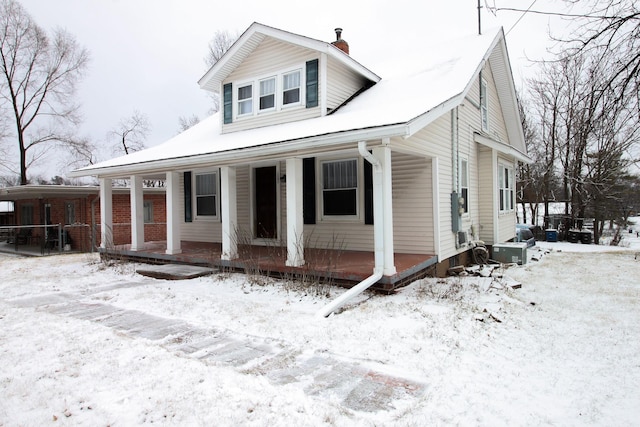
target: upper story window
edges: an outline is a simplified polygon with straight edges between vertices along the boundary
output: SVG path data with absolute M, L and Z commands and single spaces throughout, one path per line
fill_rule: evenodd
M 314 59 L 302 64 L 284 69 L 279 72 L 256 76 L 252 79 L 239 82 L 226 82 L 222 88 L 222 116 L 224 124 L 231 124 L 237 119 L 243 120 L 262 114 L 268 114 L 290 108 L 313 108 L 318 106 L 318 60 Z
M 297 70 L 283 75 L 282 79 L 283 95 L 283 105 L 295 104 L 300 102 L 301 78 L 301 70 Z
M 357 193 L 358 183 L 358 163 L 356 159 L 347 159 L 349 160 L 328 161 L 322 162 L 322 192 L 323 212 L 324 216 L 355 216 L 359 213 L 357 209 L 358 203 L 358 197 Z
M 267 110 L 275 108 L 276 82 L 276 77 L 272 77 L 260 81 L 260 90 L 259 109 L 260 111 Z
M 511 167 L 503 165 L 499 165 L 498 171 L 498 175 L 500 199 L 499 201 L 500 207 L 500 212 L 506 212 L 514 210 L 514 177 L 513 170 Z
M 488 125 L 488 119 L 489 121 L 488 112 L 488 104 L 487 83 L 485 79 L 481 79 L 480 86 L 480 102 L 481 120 L 482 130 L 487 131 L 489 126 Z
M 469 213 L 469 203 L 468 199 L 469 195 L 469 180 L 468 161 L 465 159 L 460 159 L 460 181 L 459 185 L 461 196 L 463 200 L 462 207 L 464 213 Z
M 195 193 L 196 217 L 206 217 L 213 219 L 217 217 L 218 207 L 218 197 L 217 195 L 218 181 L 216 172 L 208 172 L 204 173 L 198 173 L 194 174 L 195 186 Z
M 241 86 L 238 89 L 238 96 L 237 94 L 238 104 L 237 110 L 239 116 L 244 115 L 248 115 L 253 113 L 253 87 L 252 83 L 247 85 Z

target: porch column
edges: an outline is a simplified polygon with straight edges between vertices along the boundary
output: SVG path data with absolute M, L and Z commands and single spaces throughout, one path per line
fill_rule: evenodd
M 179 173 L 177 172 L 166 172 L 166 239 L 167 245 L 166 250 L 166 254 L 176 254 L 181 253 L 180 238 L 180 221 L 179 212 L 180 202 Z
M 237 241 L 237 192 L 236 167 L 222 166 L 220 170 L 221 180 L 221 203 L 222 229 L 222 247 L 221 260 L 230 260 L 238 258 Z
M 373 155 L 379 160 L 381 167 L 382 206 L 383 212 L 382 216 L 383 222 L 382 230 L 383 236 L 383 259 L 383 275 L 393 275 L 397 273 L 394 263 L 394 244 L 393 221 L 392 181 L 392 173 L 391 150 L 386 140 L 387 144 L 373 149 Z
M 130 191 L 131 226 L 131 251 L 137 251 L 144 248 L 144 222 L 143 187 L 142 176 L 134 175 L 130 177 L 131 186 Z
M 104 249 L 111 248 L 114 246 L 113 235 L 113 221 L 112 198 L 112 180 L 107 178 L 100 178 L 100 204 L 101 242 L 100 247 Z
M 303 163 L 301 158 L 286 158 L 286 193 L 287 215 L 287 255 L 286 266 L 297 267 L 304 265 L 304 256 L 303 215 L 303 180 L 302 175 Z

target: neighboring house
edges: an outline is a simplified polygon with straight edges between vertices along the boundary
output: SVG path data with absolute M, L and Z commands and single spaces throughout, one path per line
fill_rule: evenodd
M 395 257 L 399 254 L 423 254 L 444 271 L 469 249 L 469 240 L 480 239 L 490 245 L 512 239 L 515 234 L 515 174 L 517 162 L 528 162 L 503 30 L 468 38 L 457 43 L 441 40 L 445 54 L 424 48 L 391 63 L 400 74 L 386 79 L 366 68 L 348 54 L 348 46 L 337 29 L 337 41 L 329 43 L 254 23 L 199 81 L 202 89 L 221 95 L 221 111 L 161 145 L 74 171 L 71 175 L 99 177 L 103 214 L 103 243 L 111 220 L 109 213 L 113 179 L 129 178 L 135 193 L 141 192 L 143 178 L 167 178 L 167 231 L 166 254 L 179 254 L 185 241 L 221 243 L 223 261 L 238 258 L 238 241 L 259 245 L 282 244 L 286 249 L 286 266 L 303 267 L 306 247 L 330 247 L 337 239 L 344 250 L 375 252 L 375 279 L 396 275 Z M 132 237 L 132 250 L 143 247 L 145 235 L 140 231 Z M 132 206 L 134 217 L 142 205 Z
M 12 202 L 4 201 L 0 201 L 0 226 L 13 224 L 15 223 L 14 206 Z
M 101 224 L 100 209 L 99 188 L 94 186 L 38 185 L 26 185 L 0 189 L 0 201 L 12 201 L 15 207 L 14 223 L 4 225 L 29 226 L 29 236 L 35 238 L 34 242 L 42 243 L 47 236 L 58 234 L 58 227 L 40 227 L 46 225 L 60 225 L 69 241 L 70 249 L 88 251 L 101 244 L 101 234 L 96 232 Z M 155 240 L 164 240 L 166 236 L 166 202 L 163 188 L 144 188 L 143 222 L 146 235 Z M 131 240 L 131 212 L 130 193 L 128 188 L 114 188 L 112 203 L 114 207 L 112 221 L 110 225 L 109 237 L 113 244 L 128 244 Z

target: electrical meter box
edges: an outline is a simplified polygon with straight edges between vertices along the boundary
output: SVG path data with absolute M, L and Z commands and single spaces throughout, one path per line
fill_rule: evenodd
M 527 260 L 527 242 L 505 242 L 507 243 L 494 244 L 492 248 L 492 259 L 502 263 L 516 263 L 520 265 L 526 264 Z

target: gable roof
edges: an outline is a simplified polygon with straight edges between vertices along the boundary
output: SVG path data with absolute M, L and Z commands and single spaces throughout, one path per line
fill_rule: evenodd
M 354 141 L 398 137 L 409 137 L 455 107 L 462 104 L 486 63 L 490 64 L 498 85 L 499 100 L 507 125 L 508 138 L 512 146 L 496 144 L 523 160 L 527 159 L 512 75 L 507 54 L 504 32 L 500 29 L 479 36 L 475 35 L 455 42 L 439 43 L 440 49 L 425 47 L 422 55 L 403 55 L 402 62 L 386 61 L 397 65 L 388 74 L 392 77 L 383 79 L 330 115 L 293 122 L 222 134 L 219 112 L 162 144 L 125 156 L 113 159 L 72 172 L 72 176 L 98 175 L 115 177 L 124 174 L 161 172 L 168 169 L 185 170 L 217 164 L 232 164 L 289 154 L 294 150 L 300 155 Z M 205 79 L 217 79 L 227 65 L 224 61 L 220 61 L 205 75 Z M 238 54 L 239 47 L 230 49 L 229 62 Z M 240 39 L 253 37 L 254 31 L 243 34 Z M 255 23 L 251 28 L 266 28 Z M 277 34 L 291 34 L 276 29 Z M 331 46 L 341 56 L 343 52 Z
M 350 56 L 330 43 L 295 34 L 254 22 L 210 69 L 198 82 L 201 88 L 214 92 L 219 92 L 222 83 L 244 60 L 248 56 L 254 51 L 265 38 L 269 37 L 277 40 L 313 50 L 318 52 L 327 54 L 365 78 L 374 82 L 378 82 L 380 77 L 356 61 Z

